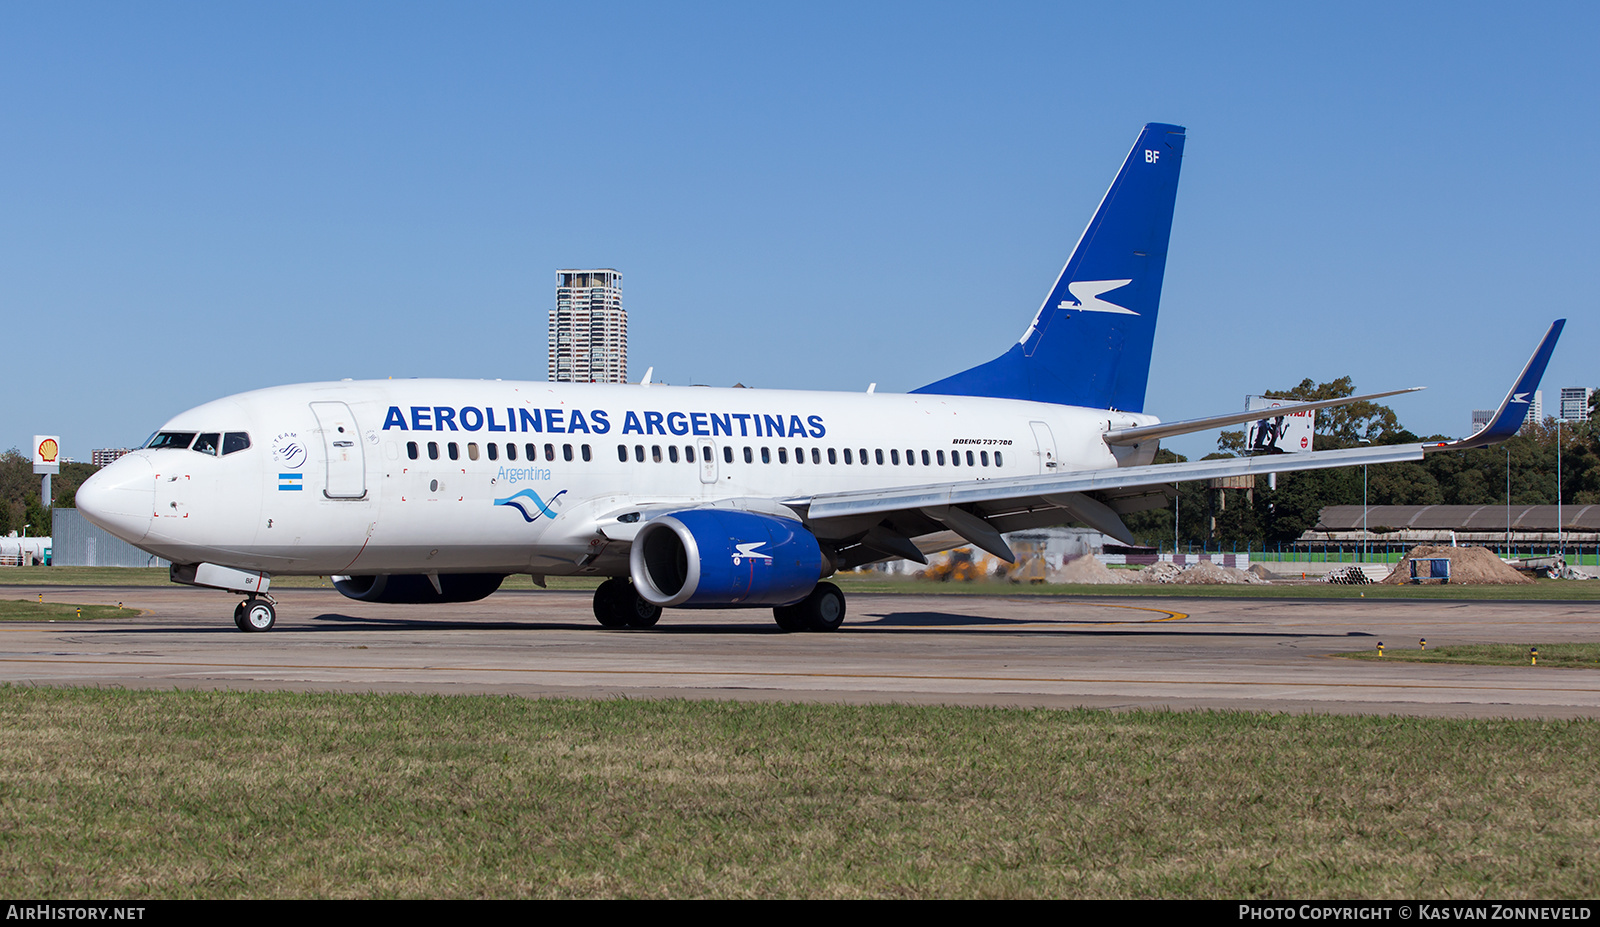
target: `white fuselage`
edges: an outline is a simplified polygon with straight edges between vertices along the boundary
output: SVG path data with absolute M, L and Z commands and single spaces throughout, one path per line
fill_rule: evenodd
M 107 530 L 175 563 L 207 562 L 276 574 L 358 574 L 416 572 L 626 573 L 625 545 L 615 545 L 617 516 L 644 507 L 657 513 L 733 499 L 780 504 L 825 493 L 924 485 L 1147 464 L 1156 446 L 1112 449 L 1099 437 L 1107 430 L 1155 423 L 1151 416 L 1010 400 L 963 397 L 495 381 L 408 380 L 323 383 L 265 389 L 214 401 L 173 417 L 159 433 L 200 436 L 191 445 L 135 450 L 86 482 L 80 505 Z M 207 434 L 215 437 L 216 450 L 195 451 Z

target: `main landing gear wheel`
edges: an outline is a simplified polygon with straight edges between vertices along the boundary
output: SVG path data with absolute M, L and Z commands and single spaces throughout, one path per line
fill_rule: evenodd
M 235 624 L 242 632 L 263 632 L 271 630 L 275 626 L 276 615 L 273 603 L 261 598 L 251 598 L 235 607 L 234 618 Z
M 593 605 L 595 616 L 601 625 L 608 628 L 619 628 L 623 627 L 646 628 L 654 626 L 660 618 L 662 609 L 642 598 L 629 580 L 618 578 L 605 580 L 596 590 Z
M 774 618 L 783 631 L 836 631 L 843 623 L 846 612 L 845 598 L 837 586 L 826 581 L 818 584 L 806 598 L 792 605 L 774 608 Z

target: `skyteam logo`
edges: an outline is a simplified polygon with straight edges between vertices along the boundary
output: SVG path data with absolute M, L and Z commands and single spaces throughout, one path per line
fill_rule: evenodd
M 769 563 L 772 561 L 772 555 L 756 550 L 768 542 L 763 541 L 736 544 L 735 550 L 732 556 L 732 563 L 737 566 L 744 560 L 763 560 Z
M 307 452 L 305 446 L 301 443 L 296 433 L 288 432 L 279 434 L 275 437 L 272 444 L 274 461 L 280 463 L 285 469 L 298 470 L 307 462 Z
M 1060 301 L 1057 309 L 1071 309 L 1118 314 L 1139 315 L 1139 313 L 1099 298 L 1103 294 L 1130 284 L 1132 279 L 1120 280 L 1076 281 L 1068 284 L 1068 291 L 1073 299 Z
M 517 510 L 528 523 L 532 523 L 541 517 L 556 518 L 558 513 L 551 508 L 561 496 L 565 494 L 566 490 L 559 491 L 546 503 L 537 493 L 530 489 L 525 489 L 506 498 L 494 500 L 494 506 L 506 506 Z M 529 507 L 530 503 L 534 511 L 530 512 Z

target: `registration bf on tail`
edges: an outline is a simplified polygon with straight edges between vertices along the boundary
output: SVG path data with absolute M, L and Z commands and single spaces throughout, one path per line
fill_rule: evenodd
M 349 381 L 277 387 L 220 399 L 174 416 L 144 445 L 86 480 L 76 502 L 92 523 L 170 562 L 174 581 L 241 593 L 234 619 L 242 631 L 265 631 L 277 620 L 270 579 L 285 575 L 332 575 L 340 592 L 361 601 L 404 604 L 464 602 L 491 595 L 510 574 L 607 576 L 594 595 L 594 615 L 607 627 L 650 627 L 666 608 L 768 608 L 785 631 L 832 631 L 845 620 L 845 598 L 826 577 L 841 569 L 971 544 L 1012 561 L 1004 532 L 1077 522 L 1132 544 L 1122 515 L 1168 504 L 1175 481 L 1420 459 L 1428 451 L 1494 443 L 1516 432 L 1562 326 L 1555 322 L 1487 428 L 1463 441 L 1154 465 L 1160 438 L 1239 424 L 1260 415 L 1246 412 L 1166 424 L 1145 411 L 1145 396 L 1185 136 L 1181 126 L 1145 125 L 1068 260 L 1016 343 L 996 358 L 904 395 L 459 380 Z M 1284 414 L 1406 392 L 1394 391 L 1275 409 Z

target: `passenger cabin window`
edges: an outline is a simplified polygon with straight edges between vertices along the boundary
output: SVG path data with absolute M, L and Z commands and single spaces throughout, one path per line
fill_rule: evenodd
M 469 459 L 475 461 L 479 459 L 479 447 L 476 442 L 469 442 L 467 445 L 467 453 Z
M 408 458 L 412 460 L 418 459 L 419 455 L 419 448 L 417 442 L 413 441 L 407 441 L 407 450 Z
M 196 433 L 190 432 L 158 432 L 147 445 L 147 449 L 187 449 L 194 440 Z
M 251 445 L 248 433 L 225 433 L 222 450 L 224 456 L 243 450 L 248 449 Z
M 499 456 L 498 451 L 498 445 L 494 443 L 486 443 L 485 448 L 489 461 L 497 460 Z
M 439 460 L 439 446 L 437 442 L 431 441 L 427 444 L 429 460 Z
M 220 433 L 202 433 L 194 443 L 191 449 L 197 452 L 214 456 L 218 455 L 221 437 Z
M 449 459 L 454 460 L 459 460 L 459 445 L 455 442 L 448 442 L 447 448 Z
M 517 446 L 513 443 L 507 443 L 505 452 L 507 460 L 513 461 L 517 460 Z
M 723 455 L 725 463 L 732 464 L 734 461 L 734 456 L 732 447 L 728 445 L 725 445 L 723 451 Z

